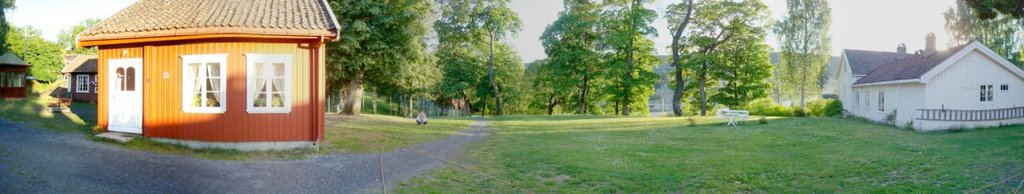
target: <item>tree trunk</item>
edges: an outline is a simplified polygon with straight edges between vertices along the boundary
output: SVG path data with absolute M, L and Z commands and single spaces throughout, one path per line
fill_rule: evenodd
M 408 105 L 407 117 L 414 117 L 414 115 L 417 115 L 414 108 L 414 101 L 412 96 L 407 97 Z
M 378 114 L 377 109 L 377 97 L 378 97 L 376 92 L 376 88 L 375 87 L 374 92 L 371 97 L 372 97 L 372 110 L 373 114 Z
M 555 99 L 555 95 L 551 95 L 549 98 L 548 111 L 548 115 L 553 115 L 553 106 L 554 108 L 557 104 L 557 101 Z
M 681 102 L 683 95 L 683 91 L 685 88 L 685 81 L 683 80 L 682 71 L 678 69 L 675 73 L 676 81 L 675 79 L 676 85 L 676 89 L 673 94 L 672 102 L 673 110 L 675 116 L 682 116 L 683 114 L 682 105 L 681 107 Z
M 362 99 L 363 92 L 362 83 L 361 79 L 357 78 L 349 81 L 346 85 L 345 90 L 345 101 L 343 109 L 341 114 L 350 115 L 360 115 L 361 111 Z
M 587 106 L 586 101 L 589 90 L 589 85 L 588 87 L 589 81 L 589 75 L 584 75 L 583 81 L 583 85 L 581 89 L 581 93 L 579 96 L 578 114 L 586 114 L 587 112 Z
M 492 30 L 490 38 L 490 53 L 489 57 L 490 65 L 488 74 L 489 76 L 489 80 L 493 93 L 495 101 L 495 115 L 502 115 L 502 107 L 500 92 L 495 80 L 495 75 L 494 68 L 495 70 L 494 51 L 494 42 L 495 40 L 494 33 Z
M 688 4 L 687 12 L 681 24 L 677 28 L 672 38 L 671 48 L 673 60 L 673 65 L 676 69 L 675 74 L 676 89 L 673 94 L 673 98 L 672 102 L 673 110 L 675 116 L 682 116 L 683 112 L 681 108 L 681 102 L 683 91 L 685 88 L 685 80 L 683 80 L 682 71 L 682 67 L 680 67 L 680 59 L 679 42 L 682 38 L 682 34 L 686 27 L 687 27 L 692 14 L 693 8 L 693 0 L 688 0 L 687 6 Z
M 706 62 L 702 62 L 701 67 L 702 71 L 700 77 L 699 76 L 700 100 L 700 105 L 701 103 L 700 111 L 700 115 L 702 116 L 706 116 L 707 110 L 707 98 L 706 94 L 707 70 L 706 72 L 707 66 L 707 62 L 705 61 Z
M 464 100 L 463 103 L 465 103 L 466 112 L 468 116 L 472 116 L 472 104 L 470 99 L 468 95 L 465 91 L 462 92 Z

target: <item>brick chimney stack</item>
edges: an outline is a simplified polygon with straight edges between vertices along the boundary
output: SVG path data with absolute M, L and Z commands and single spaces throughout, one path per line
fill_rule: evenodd
M 936 53 L 936 45 L 935 41 L 936 41 L 934 33 L 928 33 L 926 37 L 926 46 L 924 52 L 924 56 L 929 56 Z

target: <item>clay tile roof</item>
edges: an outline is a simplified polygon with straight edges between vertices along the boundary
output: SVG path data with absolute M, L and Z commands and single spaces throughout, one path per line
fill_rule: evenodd
M 97 55 L 78 55 L 62 69 L 61 73 L 97 73 L 97 68 L 98 60 Z
M 4 65 L 11 66 L 32 66 L 14 54 L 10 52 L 8 52 L 0 56 L 0 66 L 6 66 Z
M 862 75 L 866 75 L 877 68 L 884 65 L 898 61 L 899 54 L 895 52 L 872 51 L 849 49 L 845 49 L 844 51 L 850 67 L 853 74 Z
M 877 68 L 855 82 L 854 85 L 891 81 L 913 79 L 919 78 L 933 68 L 964 48 L 970 43 L 958 46 L 927 56 L 911 55 L 903 60 L 881 66 Z
M 81 33 L 77 41 L 87 41 L 140 38 L 210 34 L 240 34 L 306 36 L 324 36 L 330 38 L 336 37 L 339 27 L 329 5 L 323 0 L 140 0 L 107 19 Z

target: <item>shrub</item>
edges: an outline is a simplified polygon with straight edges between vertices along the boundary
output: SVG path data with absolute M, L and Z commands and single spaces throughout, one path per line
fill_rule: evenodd
M 829 100 L 829 101 L 824 108 L 824 114 L 823 116 L 831 117 L 840 116 L 843 114 L 843 106 L 841 101 L 837 99 L 832 99 L 834 100 Z
M 767 98 L 762 98 L 750 102 L 746 104 L 743 108 L 751 112 L 749 113 L 753 115 L 768 116 L 778 116 L 789 117 L 794 115 L 794 112 L 788 108 L 779 104 L 774 103 L 771 99 Z
M 896 126 L 896 120 L 897 110 L 894 109 L 891 113 L 887 114 L 883 120 L 883 123 L 887 124 L 885 125 Z
M 759 120 L 758 119 L 758 124 L 767 124 L 768 122 L 766 118 L 767 117 L 761 116 Z

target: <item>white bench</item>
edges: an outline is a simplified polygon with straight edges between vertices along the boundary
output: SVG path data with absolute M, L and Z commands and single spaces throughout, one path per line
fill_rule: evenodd
M 720 120 L 727 120 L 727 126 L 736 126 L 738 125 L 737 121 L 741 120 L 743 121 L 747 121 L 749 117 L 749 111 L 741 110 L 737 110 L 721 109 L 716 112 L 716 118 Z

